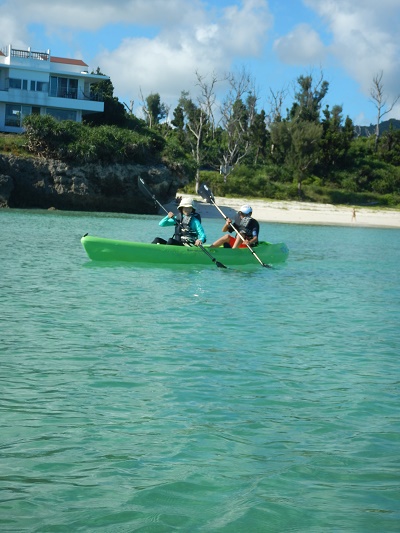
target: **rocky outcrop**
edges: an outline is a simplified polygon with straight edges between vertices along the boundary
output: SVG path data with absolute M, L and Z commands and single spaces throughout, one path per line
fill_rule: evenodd
M 113 164 L 108 166 L 99 164 L 73 165 L 56 160 L 26 158 L 4 155 L 0 155 L 0 207 L 23 208 L 33 208 L 117 212 L 144 214 L 156 213 L 158 209 L 153 200 L 140 192 L 138 186 L 138 177 L 142 178 L 160 203 L 166 203 L 175 197 L 177 189 L 186 181 L 164 165 L 149 166 L 130 164 Z

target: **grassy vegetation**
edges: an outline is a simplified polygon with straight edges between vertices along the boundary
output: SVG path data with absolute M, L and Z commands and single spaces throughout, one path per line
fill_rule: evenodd
M 17 156 L 24 157 L 32 157 L 32 154 L 27 150 L 26 143 L 26 137 L 22 134 L 0 133 L 0 153 L 4 154 Z

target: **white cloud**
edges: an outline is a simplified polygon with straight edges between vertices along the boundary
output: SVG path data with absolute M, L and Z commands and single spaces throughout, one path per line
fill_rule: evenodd
M 194 84 L 196 67 L 200 72 L 210 73 L 216 65 L 216 56 L 211 60 L 207 54 L 203 54 L 189 42 L 182 39 L 179 45 L 173 46 L 169 43 L 161 39 L 125 39 L 116 50 L 105 52 L 101 55 L 102 70 L 108 74 L 119 94 L 129 95 L 131 99 L 138 101 L 141 89 L 144 96 L 156 92 L 160 93 L 163 101 L 170 102 L 177 99 L 181 91 L 190 89 Z
M 267 35 L 267 31 L 272 24 L 273 20 L 268 10 L 267 3 L 265 0 L 243 0 L 243 6 L 241 10 L 238 6 L 232 6 L 225 9 L 224 18 L 221 22 L 221 35 L 220 44 L 228 50 L 230 54 L 236 54 L 243 57 L 250 56 L 256 56 L 260 54 Z
M 304 0 L 307 5 L 313 9 L 325 20 L 329 30 L 332 34 L 333 40 L 329 50 L 345 68 L 349 75 L 359 83 L 364 95 L 369 96 L 373 77 L 383 71 L 383 81 L 386 95 L 389 103 L 400 93 L 400 41 L 398 35 L 400 16 L 400 0 L 381 0 L 377 2 L 373 0 Z M 391 116 L 395 116 L 392 112 Z
M 23 27 L 21 28 L 17 18 L 3 12 L 0 18 L 0 33 L 1 37 L 0 48 L 11 44 L 15 47 L 26 47 L 26 33 Z
M 274 49 L 281 61 L 287 64 L 298 65 L 310 65 L 321 62 L 325 56 L 325 52 L 323 44 L 318 34 L 308 24 L 300 24 L 294 28 L 294 30 L 285 36 L 278 39 L 274 42 Z
M 97 30 L 108 24 L 126 23 L 126 24 L 167 26 L 175 23 L 176 20 L 183 20 L 186 15 L 199 9 L 199 1 L 193 0 L 189 3 L 185 0 L 123 0 L 113 3 L 108 0 L 69 0 L 68 2 L 57 0 L 8 0 L 3 3 L 3 10 L 12 15 L 18 15 L 19 20 L 23 23 L 38 23 L 46 25 L 49 31 L 57 31 L 57 28 L 69 28 L 77 30 Z
M 211 24 L 206 26 L 202 26 L 195 29 L 195 37 L 198 42 L 203 45 L 206 45 L 213 41 L 218 35 L 218 25 L 214 24 Z
M 103 51 L 97 59 L 103 71 L 110 75 L 117 93 L 132 95 L 128 98 L 137 100 L 140 88 L 144 96 L 152 92 L 158 92 L 166 103 L 176 102 L 182 90 L 190 90 L 194 87 L 196 71 L 205 76 L 216 73 L 221 76 L 230 69 L 237 57 L 250 57 L 260 54 L 271 20 L 265 0 L 245 0 L 241 10 L 236 6 L 227 8 L 219 17 L 215 17 L 211 20 L 206 12 L 186 13 L 182 21 L 177 21 L 173 27 L 166 27 L 153 39 L 132 37 L 124 39 L 116 49 Z
M 40 24 L 52 38 L 68 44 L 75 58 L 81 56 L 110 76 L 117 94 L 124 98 L 137 100 L 140 88 L 145 96 L 152 92 L 159 92 L 163 101 L 176 100 L 182 90 L 191 90 L 194 86 L 196 70 L 203 75 L 218 74 L 222 76 L 240 58 L 245 59 L 261 55 L 268 31 L 272 23 L 267 0 L 232 0 L 231 4 L 218 5 L 214 1 L 200 0 L 122 0 L 113 4 L 108 0 L 34 0 L 7 0 L 3 5 L 12 18 L 19 21 L 19 25 L 35 31 L 33 24 Z M 102 34 L 102 49 L 97 41 L 96 57 L 88 58 L 81 54 L 83 34 L 85 39 L 91 32 L 96 39 L 96 31 Z M 121 36 L 115 39 L 115 28 L 119 24 L 121 28 Z M 107 38 L 107 31 L 114 39 Z M 27 42 L 25 46 L 32 46 L 32 42 Z

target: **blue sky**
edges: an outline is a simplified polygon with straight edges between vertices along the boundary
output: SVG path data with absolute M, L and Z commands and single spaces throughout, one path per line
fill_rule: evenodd
M 259 107 L 270 110 L 272 93 L 284 91 L 287 96 L 283 109 L 292 104 L 297 76 L 312 74 L 317 82 L 322 74 L 331 86 L 323 104 L 342 105 L 344 117 L 349 115 L 356 125 L 368 125 L 376 122 L 376 108 L 370 97 L 373 77 L 381 73 L 388 108 L 400 93 L 400 41 L 398 34 L 400 19 L 400 0 L 268 0 L 121 0 L 114 4 L 107 0 L 5 0 L 0 0 L 0 23 L 1 47 L 8 45 L 40 51 L 51 50 L 52 55 L 83 59 L 93 71 L 98 67 L 112 79 L 115 95 L 122 102 L 134 101 L 134 112 L 139 115 L 142 98 L 156 91 L 173 112 L 182 90 L 186 90 L 196 99 L 196 72 L 208 79 L 214 76 L 222 80 L 228 72 L 239 72 L 243 67 L 252 76 L 259 99 Z M 400 100 L 392 111 L 382 118 L 400 118 Z M 221 99 L 226 88 L 221 80 L 218 95 Z

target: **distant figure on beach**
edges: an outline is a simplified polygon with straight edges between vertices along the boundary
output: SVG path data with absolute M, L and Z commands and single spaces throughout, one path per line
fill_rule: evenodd
M 353 208 L 352 215 L 352 222 L 355 222 L 356 220 L 356 210 L 357 209 Z

